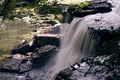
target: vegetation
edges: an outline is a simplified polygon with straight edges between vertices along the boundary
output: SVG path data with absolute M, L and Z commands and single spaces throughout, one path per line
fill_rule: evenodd
M 82 3 L 81 3 L 76 6 L 75 11 L 79 11 L 83 9 L 84 8 L 85 8 L 90 4 L 86 1 Z
M 52 4 L 52 5 L 48 3 L 48 0 L 25 0 L 27 1 L 20 0 L 22 1 L 18 0 L 5 0 L 3 4 L 0 6 L 2 6 L 2 10 L 0 14 L 1 17 L 2 15 L 4 19 L 8 18 L 9 19 L 14 19 L 14 16 L 15 18 L 18 14 L 18 18 L 26 17 L 23 15 L 26 14 L 24 15 L 28 14 L 27 17 L 28 15 L 31 16 L 32 15 L 31 12 L 24 13 L 24 11 L 23 13 L 19 11 L 19 13 L 16 13 L 16 11 L 19 7 L 19 9 L 27 8 L 25 9 L 30 9 L 34 8 L 35 13 L 40 14 L 38 13 L 43 14 L 54 14 L 56 18 L 57 13 L 58 14 L 60 14 L 61 10 L 60 11 L 60 6 L 58 4 L 57 0 L 54 0 Z M 20 10 L 22 11 L 24 10 Z
M 79 11 L 86 8 L 89 4 L 89 2 L 87 1 L 83 2 L 82 2 L 78 4 L 73 4 L 72 2 L 69 6 L 68 10 L 71 11 L 75 11 L 73 12 Z
M 56 0 L 54 0 L 52 5 L 47 4 L 49 3 L 44 3 L 40 5 L 39 9 L 39 13 L 46 14 L 60 14 L 61 10 L 60 11 L 60 6 L 58 4 Z
M 15 9 L 15 0 L 5 0 L 2 6 L 2 10 L 1 11 L 0 16 L 3 16 L 4 19 L 10 16 L 9 12 L 10 13 L 13 12 L 11 11 Z

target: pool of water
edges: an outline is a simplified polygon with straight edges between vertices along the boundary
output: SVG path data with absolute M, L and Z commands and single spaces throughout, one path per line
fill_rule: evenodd
M 23 39 L 23 35 L 28 33 L 32 31 L 34 29 L 29 26 L 29 25 L 22 21 L 17 22 L 11 21 L 5 21 L 0 27 L 0 56 L 4 54 L 9 54 L 11 49 L 12 47 L 13 49 L 13 46 L 19 42 L 19 41 Z

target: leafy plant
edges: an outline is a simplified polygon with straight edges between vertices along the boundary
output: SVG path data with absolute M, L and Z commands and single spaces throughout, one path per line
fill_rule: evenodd
M 2 6 L 3 7 L 1 11 L 1 14 L 0 15 L 4 17 L 2 18 L 8 18 L 10 13 L 11 13 L 11 11 L 15 9 L 15 0 L 5 0 Z
M 39 13 L 48 14 L 59 14 L 61 11 L 59 5 L 56 3 L 59 3 L 55 0 L 55 2 L 54 0 L 52 5 L 49 5 L 49 4 L 45 2 L 42 4 L 41 5 L 39 9 Z

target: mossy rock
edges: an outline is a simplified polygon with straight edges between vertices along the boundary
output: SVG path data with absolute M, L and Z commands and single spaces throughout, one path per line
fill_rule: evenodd
M 112 10 L 111 7 L 112 7 L 110 3 L 106 2 L 102 2 L 100 1 L 96 3 L 97 2 L 91 1 L 84 1 L 86 2 L 82 2 L 78 4 L 71 4 L 68 9 L 68 12 L 73 16 L 79 17 L 83 17 L 87 15 L 98 13 L 110 12 Z

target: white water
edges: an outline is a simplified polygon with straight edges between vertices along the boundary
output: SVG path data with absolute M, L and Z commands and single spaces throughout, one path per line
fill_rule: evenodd
M 56 73 L 68 67 L 73 64 L 74 64 L 74 63 L 78 58 L 80 59 L 84 57 L 88 57 L 92 55 L 91 53 L 95 50 L 95 46 L 94 45 L 96 41 L 94 39 L 96 36 L 96 34 L 92 33 L 91 34 L 88 30 L 88 26 L 92 25 L 93 27 L 97 28 L 97 25 L 99 29 L 100 26 L 104 26 L 101 29 L 103 28 L 110 29 L 110 26 L 114 26 L 114 28 L 118 28 L 120 24 L 120 0 L 116 0 L 116 3 L 115 0 L 113 4 L 114 6 L 113 11 L 108 13 L 101 14 L 101 13 L 96 14 L 87 16 L 81 19 L 82 18 L 75 18 L 72 22 L 68 27 L 69 28 L 64 37 L 64 41 L 63 39 L 62 44 L 59 54 L 58 52 L 57 60 L 58 59 L 55 66 L 56 71 L 54 72 Z M 100 19 L 100 22 L 95 22 L 95 19 Z M 114 4 L 118 3 L 117 4 L 117 5 Z
M 55 67 L 57 71 L 55 72 L 57 72 L 71 65 L 79 58 L 79 59 L 83 57 L 87 57 L 92 51 L 94 46 L 93 44 L 94 42 L 93 37 L 95 36 L 94 34 L 90 34 L 88 30 L 88 24 L 85 22 L 91 21 L 89 20 L 93 18 L 91 17 L 89 17 L 85 19 L 77 18 L 75 18 L 70 25 L 69 28 L 68 32 L 65 35 L 67 36 L 64 36 L 64 41 L 62 43 L 61 49 L 59 53 L 58 54 L 58 60 L 56 64 L 56 67 Z
M 113 11 L 120 15 L 120 0 L 108 0 L 108 2 L 112 4 L 113 8 Z

